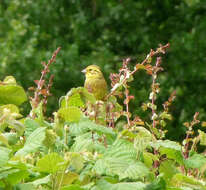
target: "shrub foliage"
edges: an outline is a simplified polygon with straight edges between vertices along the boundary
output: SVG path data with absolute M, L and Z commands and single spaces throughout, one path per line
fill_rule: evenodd
M 13 76 L 6 77 L 0 84 L 0 189 L 39 190 L 103 190 L 107 189 L 116 190 L 143 190 L 170 189 L 181 190 L 206 189 L 206 159 L 205 152 L 198 151 L 199 146 L 206 147 L 206 133 L 202 130 L 195 130 L 196 125 L 200 123 L 198 119 L 199 112 L 195 113 L 192 121 L 183 123 L 187 129 L 183 142 L 179 143 L 166 138 L 168 127 L 167 123 L 172 119 L 169 109 L 176 97 L 174 91 L 160 109 L 156 104 L 160 90 L 160 85 L 158 81 L 158 75 L 163 69 L 161 55 L 166 53 L 169 43 L 150 52 L 142 62 L 136 64 L 134 68 L 130 70 L 130 59 L 125 59 L 118 73 L 110 75 L 112 87 L 105 102 L 95 100 L 95 97 L 82 87 L 74 88 L 60 98 L 58 110 L 54 110 L 52 119 L 45 116 L 47 101 L 52 84 L 51 79 L 46 83 L 46 76 L 49 72 L 49 67 L 55 60 L 60 48 L 56 50 L 48 63 L 43 63 L 43 68 L 40 80 L 35 81 L 37 87 L 33 87 L 34 96 L 30 98 L 31 108 L 29 116 L 21 115 L 20 105 L 28 99 L 22 87 L 17 84 Z M 147 116 L 141 118 L 130 109 L 130 102 L 136 97 L 130 94 L 130 84 L 135 78 L 134 74 L 140 70 L 144 70 L 152 79 L 151 90 L 147 102 L 142 103 L 142 108 Z M 203 121 L 202 126 L 206 125 Z

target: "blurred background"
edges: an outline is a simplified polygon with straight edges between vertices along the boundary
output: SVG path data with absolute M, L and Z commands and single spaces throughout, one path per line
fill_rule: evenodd
M 84 80 L 84 76 L 80 71 L 88 65 L 93 64 L 99 65 L 102 69 L 109 84 L 110 83 L 109 76 L 110 72 L 117 72 L 121 65 L 123 58 L 132 57 L 131 69 L 138 62 L 142 61 L 152 48 L 156 49 L 159 44 L 165 44 L 169 42 L 171 45 L 168 52 L 163 59 L 164 72 L 161 73 L 158 80 L 161 84 L 161 91 L 158 101 L 161 110 L 161 104 L 168 99 L 169 95 L 175 90 L 177 91 L 177 97 L 171 110 L 174 117 L 173 121 L 168 125 L 170 138 L 177 139 L 181 138 L 184 134 L 185 129 L 182 123 L 186 121 L 191 120 L 195 112 L 200 111 L 200 120 L 206 120 L 206 97 L 205 93 L 206 79 L 206 0 L 171 0 L 111 0 L 107 1 L 97 0 L 35 0 L 0 0 L 0 77 L 1 81 L 6 75 L 13 75 L 25 90 L 34 85 L 34 80 L 38 80 L 41 74 L 40 72 L 42 67 L 41 62 L 46 61 L 51 57 L 53 52 L 57 47 L 61 46 L 62 48 L 57 57 L 56 63 L 52 64 L 50 73 L 55 75 L 52 91 L 53 95 L 49 100 L 49 113 L 57 109 L 59 97 L 63 96 L 73 87 L 83 86 Z M 150 91 L 151 77 L 143 72 L 137 72 L 131 89 L 136 98 L 131 104 L 133 112 L 142 115 L 140 105 L 148 99 Z

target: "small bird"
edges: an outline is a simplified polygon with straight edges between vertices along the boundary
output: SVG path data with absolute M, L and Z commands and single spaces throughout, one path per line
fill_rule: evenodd
M 95 96 L 96 100 L 104 100 L 105 96 L 106 98 L 107 90 L 107 84 L 99 66 L 95 65 L 91 65 L 87 67 L 81 72 L 85 73 L 86 79 L 84 85 L 85 88 L 91 93 Z

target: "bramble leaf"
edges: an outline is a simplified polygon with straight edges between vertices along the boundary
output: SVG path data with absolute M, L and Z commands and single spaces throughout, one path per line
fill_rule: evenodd
M 62 171 L 65 167 L 65 162 L 63 158 L 59 155 L 56 153 L 52 153 L 48 154 L 43 157 L 39 160 L 38 159 L 37 166 L 37 170 L 41 172 L 45 172 L 54 174 L 54 173 L 58 171 Z
M 195 154 L 193 155 L 184 161 L 187 168 L 196 168 L 200 169 L 206 165 L 206 157 L 200 154 Z
M 58 112 L 59 117 L 65 121 L 66 122 L 77 122 L 79 121 L 81 116 L 81 112 L 79 108 L 73 106 L 69 106 L 71 107 L 61 108 L 59 109 Z
M 80 187 L 80 185 L 76 185 L 75 183 L 75 185 L 73 184 L 71 185 L 69 185 L 61 188 L 60 190 L 87 190 L 84 188 Z
M 141 162 L 136 160 L 137 156 L 137 153 L 132 144 L 127 141 L 119 139 L 117 139 L 114 143 L 107 148 L 102 156 L 95 164 L 94 169 L 98 174 L 102 175 L 106 174 L 107 175 L 118 175 L 120 179 L 128 178 L 132 179 L 136 179 L 144 177 L 148 175 L 149 173 L 149 169 Z
M 142 190 L 147 186 L 144 183 L 140 182 L 123 182 L 114 184 L 110 183 L 105 180 L 104 181 L 103 179 L 98 181 L 96 187 L 93 189 L 91 190 Z
M 4 166 L 7 162 L 9 159 L 9 155 L 11 152 L 11 150 L 7 148 L 3 147 L 0 147 L 0 167 Z
M 108 128 L 102 125 L 97 124 L 87 118 L 83 118 L 79 123 L 75 123 L 71 124 L 69 128 L 72 135 L 79 135 L 84 133 L 88 131 L 92 131 L 96 132 L 100 134 L 111 135 L 115 135 L 115 134 L 111 128 Z
M 34 152 L 38 150 L 42 145 L 42 143 L 45 138 L 45 132 L 46 128 L 45 127 L 42 127 L 38 128 L 30 134 L 26 141 L 26 142 L 23 148 L 17 151 L 15 155 L 26 155 L 26 154 Z
M 206 133 L 200 130 L 198 130 L 200 139 L 200 145 L 202 145 L 206 146 Z
M 18 106 L 20 105 L 27 100 L 27 96 L 24 90 L 21 86 L 15 85 L 0 85 L 0 105 L 9 104 L 14 104 Z
M 72 182 L 79 178 L 79 175 L 77 173 L 71 172 L 64 173 L 60 172 L 58 172 L 57 177 L 57 183 L 59 187 L 61 183 L 62 186 L 68 185 L 74 183 Z
M 72 88 L 67 94 L 67 95 L 60 98 L 60 103 L 59 103 L 61 108 L 65 108 L 69 106 L 80 107 L 84 107 L 87 101 L 88 102 L 95 103 L 96 100 L 93 94 L 89 93 L 86 88 L 81 87 L 77 87 L 79 88 Z
M 25 137 L 28 138 L 30 134 L 38 128 L 40 127 L 39 122 L 38 124 L 35 120 L 28 118 L 26 118 L 24 122 L 25 128 Z
M 198 180 L 192 177 L 186 176 L 180 173 L 179 173 L 175 175 L 174 175 L 171 180 L 170 183 L 172 186 L 177 187 L 187 187 L 191 188 L 195 190 L 200 190 L 198 189 L 204 190 L 206 189 L 206 185 L 205 182 L 201 181 Z
M 177 169 L 175 164 L 177 164 L 174 161 L 170 160 L 166 160 L 162 162 L 161 162 L 160 167 L 159 169 L 161 175 L 161 173 L 164 174 L 163 177 L 164 179 L 167 183 L 168 185 L 171 179 L 175 174 L 179 173 L 178 169 Z

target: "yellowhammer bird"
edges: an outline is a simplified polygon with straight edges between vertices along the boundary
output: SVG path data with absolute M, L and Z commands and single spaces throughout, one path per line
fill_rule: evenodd
M 96 65 L 91 65 L 87 67 L 81 72 L 85 73 L 86 79 L 84 85 L 84 86 L 89 92 L 94 94 L 95 98 L 98 100 L 104 100 L 105 96 L 106 98 L 107 90 L 107 84 L 101 71 L 100 67 Z

